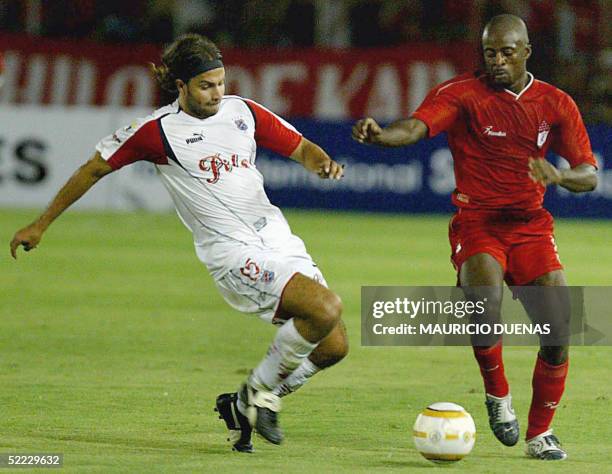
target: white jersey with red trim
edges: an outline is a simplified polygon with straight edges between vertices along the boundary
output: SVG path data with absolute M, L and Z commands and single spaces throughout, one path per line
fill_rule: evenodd
M 206 265 L 214 278 L 220 278 L 225 274 L 228 262 L 236 252 L 236 246 L 251 246 L 262 250 L 273 249 L 284 255 L 307 255 L 303 241 L 293 234 L 279 208 L 271 204 L 264 190 L 263 177 L 256 167 L 256 147 L 260 145 L 286 156 L 290 156 L 301 140 L 301 134 L 291 125 L 256 102 L 236 96 L 224 96 L 217 114 L 204 119 L 195 118 L 181 110 L 177 101 L 162 108 L 101 140 L 96 148 L 114 170 L 139 160 L 153 161 L 161 179 L 173 200 L 180 219 L 193 234 L 198 256 Z

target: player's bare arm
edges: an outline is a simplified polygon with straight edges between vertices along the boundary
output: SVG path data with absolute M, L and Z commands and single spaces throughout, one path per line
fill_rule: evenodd
M 331 159 L 323 149 L 314 143 L 302 137 L 301 141 L 290 157 L 292 159 L 302 164 L 308 170 L 316 174 L 323 179 L 340 179 L 343 175 L 344 166 Z
M 589 164 L 582 164 L 570 169 L 559 169 L 545 159 L 530 159 L 529 164 L 530 171 L 529 175 L 532 180 L 540 183 L 545 186 L 552 185 L 559 185 L 575 193 L 593 191 L 597 185 L 597 179 L 596 168 Z
M 77 170 L 60 190 L 54 198 L 46 210 L 32 223 L 16 232 L 10 244 L 11 255 L 16 259 L 18 246 L 23 246 L 24 250 L 27 251 L 34 249 L 40 242 L 42 235 L 49 226 L 59 215 L 93 186 L 98 181 L 104 176 L 113 171 L 109 164 L 96 152 L 92 158 Z
M 405 146 L 414 144 L 428 136 L 428 129 L 426 124 L 421 120 L 414 118 L 399 120 L 383 128 L 373 118 L 366 118 L 358 121 L 353 127 L 352 132 L 353 139 L 364 144 L 371 144 L 390 147 L 394 147 Z

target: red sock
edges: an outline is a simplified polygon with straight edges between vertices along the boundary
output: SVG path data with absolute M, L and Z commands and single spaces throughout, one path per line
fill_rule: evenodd
M 473 347 L 474 353 L 480 368 L 480 371 L 484 381 L 485 389 L 486 393 L 498 397 L 505 397 L 509 392 L 509 387 L 505 376 L 502 355 L 502 340 L 493 346 L 485 348 L 481 347 Z
M 552 421 L 555 411 L 561 399 L 565 386 L 565 382 L 568 371 L 568 361 L 559 365 L 550 365 L 538 356 L 533 375 L 532 383 L 533 391 L 532 400 L 528 418 L 528 429 L 526 435 L 526 439 L 528 440 L 548 430 Z

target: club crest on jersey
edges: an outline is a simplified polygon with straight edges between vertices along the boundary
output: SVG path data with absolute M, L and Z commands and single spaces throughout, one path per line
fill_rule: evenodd
M 261 279 L 264 283 L 270 283 L 274 280 L 275 276 L 275 272 L 267 270 L 264 270 Z
M 238 129 L 242 131 L 246 131 L 248 128 L 248 126 L 245 121 L 241 118 L 238 118 L 234 120 L 234 122 Z
M 545 121 L 542 121 L 538 129 L 537 144 L 538 148 L 542 148 L 546 141 L 546 140 L 551 128 L 549 124 Z

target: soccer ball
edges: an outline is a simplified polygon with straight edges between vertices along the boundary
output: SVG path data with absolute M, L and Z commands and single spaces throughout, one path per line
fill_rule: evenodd
M 471 452 L 474 445 L 476 432 L 474 421 L 469 413 L 462 406 L 449 402 L 439 402 L 430 405 L 418 415 L 413 428 L 413 437 L 417 449 L 426 459 L 438 463 L 451 463 L 460 460 Z

